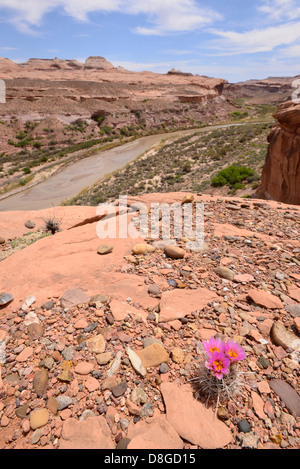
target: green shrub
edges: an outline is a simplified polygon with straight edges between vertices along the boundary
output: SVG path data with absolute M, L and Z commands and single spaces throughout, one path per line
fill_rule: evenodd
M 230 116 L 234 119 L 238 119 L 248 117 L 249 113 L 247 111 L 243 112 L 243 113 L 239 111 L 236 111 L 230 114 Z
M 21 140 L 16 144 L 14 145 L 17 147 L 21 148 L 27 146 L 29 146 L 31 143 L 33 139 L 32 137 L 27 137 Z
M 243 166 L 232 165 L 222 170 L 212 179 L 211 184 L 214 187 L 221 187 L 225 185 L 232 187 L 246 180 L 246 179 L 254 174 L 254 171 L 250 168 Z

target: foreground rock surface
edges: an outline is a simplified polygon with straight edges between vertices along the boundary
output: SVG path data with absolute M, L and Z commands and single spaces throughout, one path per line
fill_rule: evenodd
M 71 449 L 75 450 L 82 449 L 113 449 L 114 446 L 109 428 L 104 418 L 100 416 L 101 417 L 92 417 L 80 422 L 74 419 L 68 419 L 64 424 L 62 430 L 62 440 L 60 445 L 60 449 Z
M 204 404 L 199 402 L 194 398 L 191 386 L 178 386 L 174 383 L 162 383 L 161 389 L 166 408 L 167 421 L 173 426 L 181 437 L 189 442 L 198 446 L 203 449 L 213 449 L 222 448 L 228 445 L 232 439 L 231 433 L 227 426 L 219 420 L 211 409 L 207 409 Z
M 13 295 L 13 301 L 2 305 L 0 320 L 0 449 L 45 448 L 49 449 L 68 448 L 190 449 L 213 448 L 296 449 L 300 448 L 299 393 L 299 311 L 298 295 L 300 286 L 299 265 L 299 208 L 271 202 L 249 201 L 246 208 L 244 199 L 234 199 L 237 210 L 232 211 L 225 199 L 194 196 L 194 202 L 203 200 L 206 207 L 205 237 L 206 249 L 200 252 L 189 251 L 186 239 L 175 240 L 186 256 L 178 259 L 165 256 L 162 239 L 112 240 L 115 249 L 106 256 L 98 256 L 97 221 L 83 208 L 76 207 L 78 213 L 65 207 L 66 219 L 73 220 L 58 233 L 13 253 L 0 262 L 3 291 Z M 243 378 L 241 394 L 221 402 L 218 408 L 215 401 L 206 407 L 206 396 L 195 396 L 190 380 L 198 374 L 203 352 L 203 341 L 211 337 L 236 340 L 245 349 L 247 356 L 239 365 Z M 28 219 L 38 222 L 39 214 L 0 213 L 12 241 L 19 236 L 19 225 Z M 149 194 L 134 200 L 150 206 L 151 202 L 182 202 L 183 194 Z M 151 253 L 132 253 L 135 244 L 150 245 L 158 241 Z M 7 241 L 0 249 L 5 254 L 9 246 Z M 215 270 L 220 266 L 226 267 L 229 271 Z M 61 302 L 64 296 L 70 303 Z

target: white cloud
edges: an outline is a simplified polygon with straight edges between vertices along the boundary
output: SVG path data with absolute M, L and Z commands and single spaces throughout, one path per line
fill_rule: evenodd
M 224 51 L 224 55 L 264 52 L 268 52 L 273 50 L 277 47 L 291 44 L 300 39 L 300 22 L 289 22 L 281 25 L 268 27 L 264 29 L 256 29 L 240 33 L 233 31 L 228 31 L 212 30 L 213 33 L 223 38 L 221 41 L 216 41 L 211 43 L 211 46 L 220 49 L 220 56 Z
M 299 60 L 300 54 L 300 44 L 296 44 L 289 47 L 283 48 L 278 51 L 278 56 L 282 58 L 288 58 L 286 59 L 293 58 L 298 58 Z
M 273 21 L 277 21 L 281 22 L 284 20 L 294 20 L 300 18 L 300 8 L 298 0 L 263 0 L 261 5 L 257 9 L 262 13 L 266 15 Z
M 49 12 L 58 9 L 77 20 L 82 21 L 87 21 L 90 13 L 97 12 L 116 12 L 133 15 L 144 15 L 151 27 L 143 25 L 137 27 L 135 31 L 140 34 L 151 34 L 160 35 L 175 32 L 182 32 L 194 30 L 209 24 L 216 19 L 220 19 L 220 15 L 215 11 L 208 8 L 200 8 L 196 0 L 110 0 L 4 0 L 0 0 L 0 10 L 4 8 L 8 10 L 12 15 L 10 19 L 20 31 L 27 33 L 34 32 L 34 27 L 39 27 L 44 16 Z
M 0 50 L 6 51 L 10 51 L 17 50 L 19 49 L 13 47 L 7 46 L 0 46 Z
M 154 25 L 153 28 L 138 27 L 136 30 L 138 33 L 147 35 L 152 34 L 158 35 L 167 33 L 191 31 L 204 27 L 216 20 L 221 18 L 220 14 L 208 8 L 199 7 L 194 0 L 149 0 L 146 2 L 143 0 L 130 0 L 125 3 L 128 3 L 128 12 L 135 14 L 145 13 Z

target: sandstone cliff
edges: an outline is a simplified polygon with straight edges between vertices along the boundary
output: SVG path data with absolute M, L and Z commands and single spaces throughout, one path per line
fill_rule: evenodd
M 279 106 L 278 112 L 274 116 L 277 120 L 276 124 L 273 128 L 268 138 L 269 144 L 268 152 L 265 165 L 263 169 L 261 186 L 257 190 L 257 196 L 286 203 L 300 205 L 300 104 L 295 104 L 290 101 Z
M 89 57 L 83 64 L 76 60 L 50 59 L 30 59 L 25 63 L 17 64 L 0 56 L 0 78 L 6 81 L 6 104 L 0 107 L 1 120 L 8 121 L 16 116 L 22 120 L 39 121 L 48 116 L 53 116 L 65 122 L 69 123 L 79 118 L 89 119 L 93 113 L 103 110 L 111 116 L 118 116 L 117 126 L 121 128 L 128 125 L 145 125 L 151 128 L 158 128 L 163 124 L 167 126 L 186 126 L 196 121 L 206 122 L 213 120 L 217 116 L 222 119 L 235 108 L 221 95 L 226 80 L 182 73 L 161 74 L 148 71 L 138 72 L 129 71 L 121 67 L 115 67 L 103 57 Z M 105 123 L 115 128 L 115 122 Z
M 292 85 L 295 80 L 299 79 L 300 75 L 293 77 L 271 77 L 261 80 L 257 80 L 253 79 L 242 82 L 224 84 L 223 95 L 230 99 L 241 98 L 247 98 L 247 102 L 250 104 L 265 105 L 276 105 L 279 103 L 284 102 L 290 99 L 292 91 Z

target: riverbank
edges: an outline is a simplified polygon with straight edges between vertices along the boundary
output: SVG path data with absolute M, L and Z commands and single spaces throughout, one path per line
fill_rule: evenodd
M 0 200 L 0 211 L 15 210 L 31 210 L 47 208 L 65 203 L 66 201 L 74 199 L 84 191 L 100 181 L 107 176 L 123 168 L 129 163 L 135 160 L 147 152 L 153 145 L 157 145 L 160 141 L 164 141 L 165 145 L 166 140 L 183 137 L 198 132 L 210 132 L 218 129 L 236 126 L 255 125 L 261 124 L 261 122 L 235 122 L 197 128 L 193 128 L 158 134 L 151 135 L 136 139 L 131 140 L 123 145 L 117 144 L 107 150 L 95 153 L 95 149 L 90 149 L 88 153 L 84 152 L 80 153 L 76 159 L 72 158 L 66 161 L 47 174 L 42 175 L 39 180 L 33 183 L 27 188 L 21 187 L 12 194 L 6 194 L 5 199 Z
M 65 202 L 65 205 L 96 205 L 117 199 L 120 194 L 132 196 L 158 192 L 189 191 L 195 194 L 204 192 L 215 195 L 249 197 L 253 194 L 259 182 L 267 151 L 267 138 L 272 124 L 259 124 L 228 125 L 208 128 L 203 132 L 198 130 L 185 135 L 165 141 L 160 145 L 153 147 L 121 169 L 110 174 L 93 185 L 85 189 L 74 198 Z M 211 185 L 213 180 L 221 170 L 227 171 L 231 166 L 246 167 L 247 177 L 233 181 L 229 184 Z

